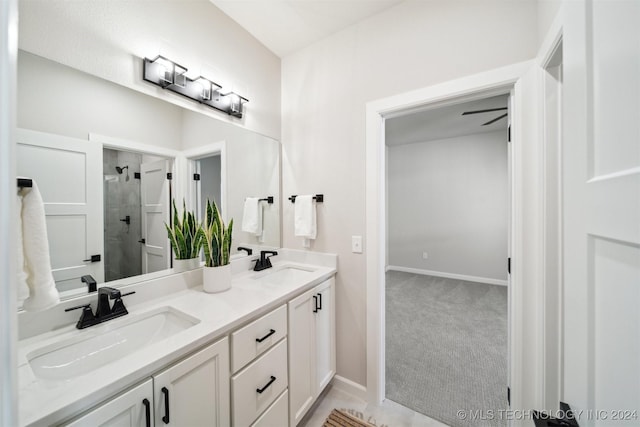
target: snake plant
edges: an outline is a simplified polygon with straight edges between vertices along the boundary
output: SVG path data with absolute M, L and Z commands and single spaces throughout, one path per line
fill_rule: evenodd
M 174 198 L 173 203 L 173 222 L 172 226 L 165 224 L 170 242 L 174 252 L 175 259 L 181 260 L 197 258 L 203 245 L 203 236 L 201 232 L 201 226 L 198 224 L 192 211 L 187 211 L 185 202 L 183 200 L 183 211 L 181 216 L 179 216 Z
M 233 219 L 230 220 L 226 229 L 215 201 L 211 202 L 207 200 L 205 219 L 200 229 L 203 242 L 205 257 L 205 266 L 210 267 L 214 267 L 223 266 L 229 264 L 233 224 Z

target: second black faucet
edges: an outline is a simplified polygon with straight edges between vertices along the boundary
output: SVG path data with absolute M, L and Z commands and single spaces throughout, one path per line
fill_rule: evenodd
M 279 254 L 275 251 L 266 251 L 264 250 L 260 252 L 260 258 L 256 260 L 256 264 L 254 268 L 254 271 L 261 271 L 265 269 L 271 268 L 272 266 L 270 259 L 271 256 L 274 256 Z

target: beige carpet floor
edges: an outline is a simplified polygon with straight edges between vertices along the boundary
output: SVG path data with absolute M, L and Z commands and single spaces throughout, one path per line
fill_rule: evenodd
M 457 411 L 493 411 L 505 410 L 507 406 L 507 287 L 391 271 L 386 275 L 386 397 L 411 409 L 455 427 L 478 426 L 505 426 L 506 421 L 498 419 L 472 420 L 469 416 L 462 420 Z

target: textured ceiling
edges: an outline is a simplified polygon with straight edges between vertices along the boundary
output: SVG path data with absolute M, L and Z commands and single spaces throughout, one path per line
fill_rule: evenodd
M 463 116 L 462 112 L 477 110 L 506 107 L 508 98 L 507 94 L 484 99 L 417 112 L 389 119 L 385 121 L 386 139 L 386 145 L 390 146 L 414 143 L 501 130 L 507 130 L 507 117 L 503 118 L 490 125 L 481 126 L 485 123 L 504 114 L 506 110 L 467 115 Z
M 403 0 L 209 0 L 216 6 L 243 27 L 257 39 L 278 56 L 282 57 L 322 39 L 351 25 L 401 2 Z

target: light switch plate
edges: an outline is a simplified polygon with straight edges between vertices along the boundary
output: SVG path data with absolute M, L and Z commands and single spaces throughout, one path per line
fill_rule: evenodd
M 363 253 L 362 236 L 352 236 L 352 252 L 355 253 Z

